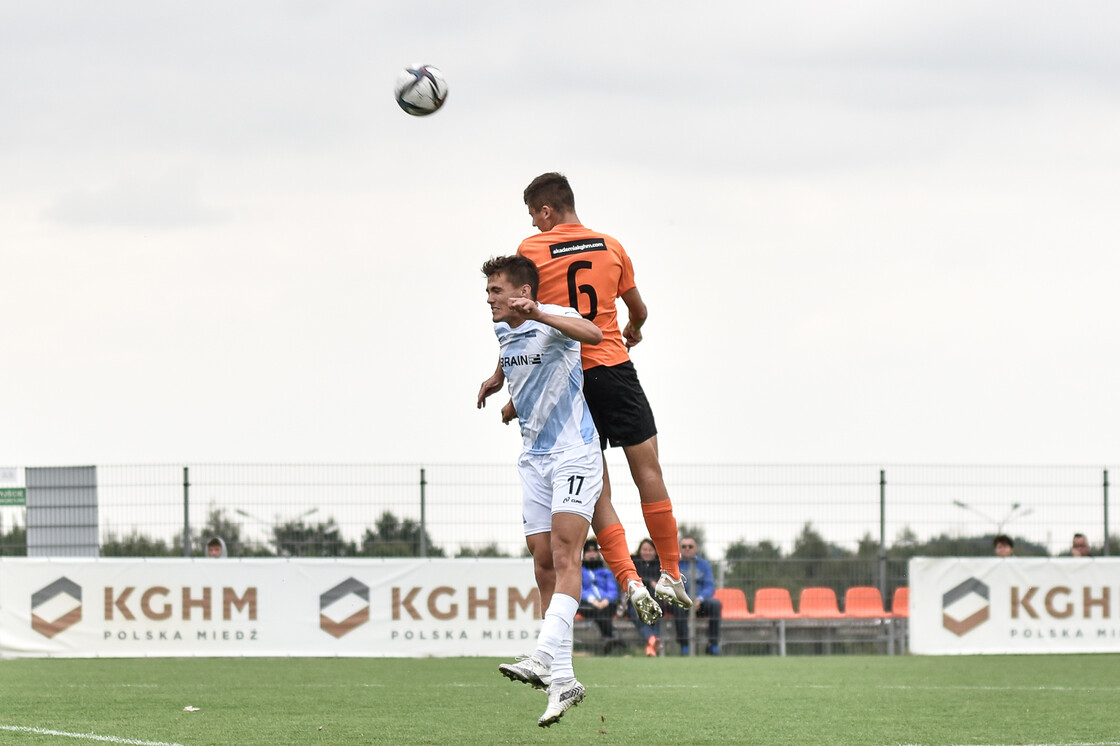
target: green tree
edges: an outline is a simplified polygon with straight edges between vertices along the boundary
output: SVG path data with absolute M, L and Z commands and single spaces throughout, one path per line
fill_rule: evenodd
M 856 556 L 862 559 L 873 559 L 878 557 L 880 545 L 879 541 L 873 538 L 868 531 L 859 541 L 857 549 Z
M 166 541 L 152 538 L 142 534 L 134 527 L 128 535 L 118 536 L 112 532 L 108 533 L 106 540 L 102 542 L 99 551 L 100 557 L 155 557 L 182 556 L 181 545 L 169 547 Z
M 354 542 L 346 542 L 342 537 L 340 528 L 331 517 L 327 522 L 313 525 L 305 524 L 302 520 L 292 521 L 273 527 L 273 542 L 279 556 L 288 557 L 337 557 L 356 556 L 358 552 Z
M 768 540 L 764 540 L 755 545 L 748 544 L 740 540 L 729 545 L 725 553 L 725 560 L 774 560 L 781 559 L 781 548 Z
M 851 573 L 855 568 L 851 562 L 851 552 L 824 539 L 822 535 L 807 521 L 796 540 L 789 559 L 794 561 L 796 582 L 787 587 L 792 591 L 812 586 L 826 586 L 840 592 L 851 583 Z M 842 564 L 838 560 L 850 560 Z
M 891 549 L 891 558 L 907 558 L 917 556 L 944 557 L 948 556 L 971 557 L 979 557 L 992 556 L 994 552 L 994 534 L 990 533 L 981 536 L 955 537 L 944 534 L 933 537 L 926 541 L 897 545 Z M 1013 536 L 1015 556 L 1021 557 L 1034 556 L 1048 556 L 1047 547 Z
M 14 523 L 11 528 L 6 532 L 0 532 L 0 555 L 9 556 L 27 556 L 27 534 L 26 527 Z
M 752 544 L 740 540 L 729 545 L 725 553 L 726 567 L 724 578 L 724 586 L 740 588 L 750 596 L 754 590 L 763 587 L 786 587 L 792 580 L 793 564 L 783 560 L 781 548 L 769 540 L 765 540 Z
M 420 555 L 420 545 L 421 529 L 419 523 L 411 519 L 399 520 L 391 511 L 385 511 L 375 524 L 375 531 L 367 528 L 361 542 L 361 555 L 366 556 L 391 557 L 411 557 Z M 423 532 L 427 557 L 442 557 L 446 554 L 443 549 L 434 545 L 427 533 Z
M 492 542 L 480 548 L 469 547 L 464 545 L 460 547 L 458 557 L 509 557 L 510 555 L 500 550 L 496 542 Z
M 696 524 L 683 523 L 678 523 L 678 537 L 682 538 L 686 536 L 690 536 L 696 539 L 699 549 L 699 555 L 711 561 L 711 557 L 707 556 L 706 549 L 706 531 L 703 526 Z

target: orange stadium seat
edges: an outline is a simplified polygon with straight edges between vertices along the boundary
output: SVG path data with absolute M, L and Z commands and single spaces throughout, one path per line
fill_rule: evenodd
M 885 610 L 880 592 L 877 588 L 870 586 L 855 586 L 847 589 L 844 598 L 844 613 L 846 617 L 865 619 L 883 619 L 890 616 Z
M 819 587 L 802 588 L 799 598 L 798 612 L 800 617 L 811 619 L 837 619 L 842 618 L 839 609 L 836 594 L 831 588 Z
M 719 588 L 715 590 L 714 597 L 722 603 L 722 619 L 748 619 L 753 618 L 749 610 L 745 593 L 740 588 Z
M 754 618 L 775 619 L 794 619 L 797 615 L 793 609 L 791 596 L 788 590 L 784 588 L 760 588 L 755 591 L 754 602 Z
M 909 615 L 909 590 L 908 586 L 900 586 L 895 589 L 893 594 L 891 611 L 894 616 L 899 618 L 908 619 Z

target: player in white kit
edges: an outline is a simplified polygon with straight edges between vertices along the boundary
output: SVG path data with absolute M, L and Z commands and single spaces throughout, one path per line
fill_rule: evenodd
M 539 278 L 535 264 L 521 256 L 492 258 L 481 268 L 487 279 L 487 295 L 500 347 L 500 359 L 521 427 L 524 448 L 519 460 L 519 473 L 523 489 L 523 519 L 527 545 L 534 559 L 534 567 L 545 615 L 533 655 L 498 668 L 505 677 L 549 691 L 548 707 L 537 723 L 547 728 L 585 696 L 584 687 L 576 680 L 572 662 L 573 625 L 582 589 L 581 564 L 582 549 L 604 480 L 599 437 L 583 395 L 580 343 L 598 344 L 603 332 L 573 309 L 536 303 Z

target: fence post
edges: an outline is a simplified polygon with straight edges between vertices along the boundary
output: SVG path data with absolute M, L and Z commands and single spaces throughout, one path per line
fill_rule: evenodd
M 1109 486 L 1108 471 L 1106 468 L 1103 472 L 1103 511 L 1104 533 L 1104 538 L 1103 555 L 1108 557 L 1110 553 L 1109 544 L 1109 509 L 1108 490 Z
M 887 567 L 886 544 L 886 522 L 885 518 L 886 498 L 886 486 L 885 469 L 880 470 L 880 531 L 879 554 L 879 589 L 885 603 L 887 603 L 887 575 L 886 571 Z
M 419 556 L 423 558 L 427 555 L 426 540 L 426 496 L 425 491 L 427 482 L 426 479 L 425 468 L 420 468 L 420 525 L 419 548 Z
M 191 557 L 191 544 L 189 514 L 189 467 L 184 466 L 183 471 L 184 519 L 183 528 L 183 557 Z

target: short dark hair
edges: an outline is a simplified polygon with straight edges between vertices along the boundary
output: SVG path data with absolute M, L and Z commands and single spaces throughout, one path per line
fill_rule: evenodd
M 546 204 L 556 210 L 567 211 L 575 211 L 574 194 L 566 176 L 556 172 L 549 172 L 536 177 L 525 189 L 523 195 L 525 205 L 534 210 L 538 210 Z
M 492 257 L 482 265 L 481 271 L 488 278 L 502 273 L 516 287 L 529 284 L 532 299 L 536 300 L 539 287 L 539 271 L 530 259 L 517 255 Z
M 1005 534 L 999 534 L 994 537 L 993 542 L 993 547 L 997 546 L 1002 543 L 1007 545 L 1013 549 L 1014 547 L 1014 542 L 1011 537 Z

